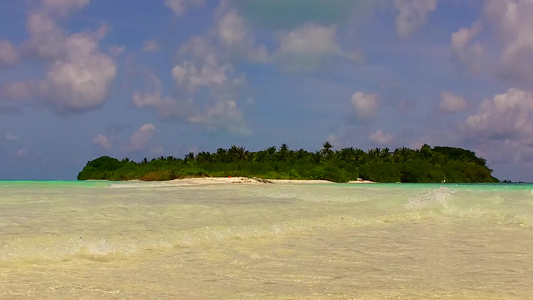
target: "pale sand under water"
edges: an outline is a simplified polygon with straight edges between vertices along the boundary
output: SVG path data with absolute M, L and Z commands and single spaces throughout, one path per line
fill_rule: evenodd
M 191 184 L 184 182 L 0 182 L 0 299 L 532 299 L 533 287 L 533 185 L 289 184 Z M 228 182 L 229 179 L 208 179 L 209 182 Z

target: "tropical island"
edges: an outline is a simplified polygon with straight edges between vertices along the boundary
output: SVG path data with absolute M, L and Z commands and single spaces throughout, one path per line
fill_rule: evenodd
M 286 143 L 277 148 L 273 146 L 261 151 L 251 152 L 240 146 L 233 145 L 228 149 L 220 148 L 214 153 L 207 152 L 189 153 L 182 159 L 171 156 L 155 158 L 150 160 L 146 158 L 139 162 L 135 162 L 127 158 L 120 160 L 107 156 L 103 156 L 89 162 L 77 176 L 77 180 L 100 180 L 123 181 L 127 180 L 160 181 L 189 178 L 208 177 L 241 177 L 265 179 L 312 180 L 325 180 L 340 183 L 359 180 L 387 183 L 392 182 L 419 183 L 490 183 L 499 181 L 491 175 L 492 170 L 487 167 L 485 159 L 478 157 L 473 151 L 452 147 L 431 147 L 426 144 L 419 149 L 399 148 L 391 152 L 389 148 L 374 148 L 367 151 L 350 147 L 335 151 L 329 142 L 324 142 L 320 151 L 310 152 L 303 150 L 290 150 Z

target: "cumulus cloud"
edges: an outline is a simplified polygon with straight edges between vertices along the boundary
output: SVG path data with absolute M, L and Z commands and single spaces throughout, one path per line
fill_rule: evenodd
M 332 134 L 328 137 L 327 141 L 329 141 L 334 147 L 335 148 L 339 149 L 344 148 L 346 143 L 345 144 L 344 138 L 338 135 Z
M 143 47 L 143 51 L 148 52 L 154 52 L 159 50 L 159 44 L 154 40 L 146 40 L 144 43 Z
M 161 146 L 157 146 L 153 148 L 150 151 L 151 154 L 157 156 L 159 156 L 163 154 L 165 150 L 165 148 Z
M 204 86 L 209 87 L 225 84 L 229 79 L 230 74 L 233 74 L 234 70 L 232 65 L 228 63 L 220 62 L 215 54 L 208 54 L 203 61 L 196 63 L 187 60 L 175 66 L 172 70 L 172 75 L 178 86 L 187 88 L 189 91 L 193 92 L 198 88 Z
M 419 27 L 427 22 L 428 16 L 431 12 L 435 10 L 437 6 L 437 0 L 394 0 L 394 4 L 395 8 L 399 11 L 399 13 L 396 19 L 396 26 L 399 37 L 406 37 L 408 36 Z
M 498 139 L 524 137 L 529 137 L 533 138 L 533 93 L 515 89 L 509 89 L 506 93 L 497 95 L 491 100 L 484 100 L 480 106 L 478 112 L 468 117 L 465 124 L 465 130 L 470 135 L 490 139 Z
M 47 105 L 51 107 L 60 114 L 77 113 L 97 108 L 102 105 L 109 92 L 111 84 L 116 76 L 116 65 L 112 58 L 98 49 L 98 43 L 109 31 L 109 26 L 103 25 L 94 32 L 81 32 L 70 35 L 66 35 L 56 22 L 57 16 L 63 16 L 88 4 L 86 0 L 48 0 L 42 2 L 42 9 L 29 13 L 27 20 L 27 27 L 31 37 L 21 45 L 22 49 L 28 54 L 42 60 L 48 64 L 49 68 L 44 79 L 7 83 L 3 84 L 0 88 L 0 95 L 5 98 L 13 100 L 28 98 L 38 104 Z
M 150 107 L 155 109 L 161 117 L 176 117 L 195 124 L 201 124 L 209 130 L 215 131 L 224 130 L 232 134 L 241 135 L 249 134 L 249 130 L 245 123 L 241 111 L 238 107 L 237 102 L 231 99 L 235 96 L 237 90 L 244 80 L 243 76 L 237 75 L 233 66 L 217 53 L 206 38 L 197 37 L 181 47 L 179 53 L 184 59 L 172 69 L 172 76 L 180 90 L 188 94 L 190 100 L 182 101 L 163 96 L 159 79 L 148 73 L 149 90 L 144 92 L 138 91 L 133 94 L 133 104 L 138 107 Z M 203 102 L 203 108 L 195 107 L 195 96 L 198 89 L 205 89 L 211 96 Z
M 17 64 L 19 57 L 18 53 L 15 47 L 10 41 L 4 39 L 0 39 L 0 68 L 7 66 L 11 66 Z
M 368 137 L 371 142 L 378 145 L 382 146 L 386 146 L 390 145 L 393 140 L 393 136 L 390 134 L 385 133 L 381 130 L 378 130 L 372 134 Z
M 150 107 L 156 110 L 160 116 L 165 118 L 170 117 L 181 117 L 186 116 L 189 112 L 190 108 L 189 104 L 177 100 L 172 98 L 163 96 L 162 93 L 162 89 L 160 80 L 150 72 L 146 72 L 146 76 L 148 85 L 148 91 L 135 91 L 132 97 L 132 101 L 135 106 L 139 108 Z
M 469 28 L 462 28 L 451 35 L 451 50 L 452 58 L 461 66 L 474 71 L 478 71 L 480 67 L 480 59 L 484 52 L 484 49 L 481 43 L 473 41 L 480 33 L 482 29 L 481 22 L 476 22 Z
M 361 92 L 357 92 L 352 95 L 351 102 L 359 120 L 369 120 L 375 118 L 377 112 L 380 108 L 383 101 L 381 97 L 377 94 L 373 94 Z
M 203 5 L 205 1 L 203 0 L 164 0 L 164 4 L 168 7 L 174 12 L 177 17 L 182 16 L 186 11 L 187 7 L 191 5 L 196 6 L 201 6 Z
M 192 59 L 199 60 L 204 60 L 207 56 L 216 54 L 214 49 L 217 48 L 209 38 L 210 37 L 200 35 L 193 38 L 187 42 L 180 46 L 179 51 L 178 49 L 178 54 L 183 57 L 190 55 Z
M 243 18 L 239 15 L 235 9 L 231 9 L 223 14 L 217 19 L 216 34 L 221 44 L 232 52 L 243 55 L 252 61 L 263 63 L 269 62 L 270 58 L 266 46 L 257 44 L 246 23 Z
M 138 152 L 146 148 L 146 147 L 152 138 L 156 130 L 156 127 L 150 123 L 145 124 L 136 132 L 130 137 L 129 142 L 124 151 L 131 152 Z
M 90 3 L 90 0 L 42 0 L 43 10 L 44 10 L 51 15 L 55 15 L 64 16 L 72 12 L 80 9 L 84 7 Z
M 501 41 L 504 43 L 499 63 L 499 74 L 502 78 L 519 81 L 533 81 L 533 17 L 533 1 L 529 0 L 487 0 L 487 5 L 486 9 L 487 19 L 495 25 Z
M 253 35 L 249 30 L 245 21 L 228 1 L 221 1 L 214 15 L 214 27 L 204 34 L 197 36 L 180 46 L 178 53 L 179 62 L 172 69 L 171 74 L 182 98 L 188 101 L 179 101 L 162 95 L 160 80 L 152 75 L 148 77 L 150 90 L 144 92 L 138 91 L 133 94 L 133 102 L 135 106 L 155 108 L 161 117 L 176 117 L 186 120 L 191 123 L 200 124 L 209 130 L 217 131 L 224 130 L 232 134 L 245 135 L 249 132 L 236 100 L 238 91 L 245 81 L 245 75 L 237 72 L 231 60 L 238 57 L 261 63 L 267 61 L 269 56 L 265 47 L 256 43 Z M 196 101 L 201 97 L 201 101 Z
M 250 134 L 250 130 L 244 121 L 241 110 L 239 110 L 235 101 L 222 101 L 217 103 L 202 114 L 195 115 L 189 118 L 189 121 L 193 123 L 200 123 L 205 125 L 209 130 L 217 130 L 224 129 L 228 131 L 229 133 L 237 135 L 246 135 Z
M 106 136 L 101 134 L 98 134 L 97 136 L 92 139 L 93 144 L 94 144 L 98 145 L 104 149 L 110 149 L 112 145 L 112 143 L 110 139 Z
M 533 83 L 533 17 L 533 1 L 527 0 L 486 0 L 483 13 L 471 28 L 462 28 L 452 35 L 451 49 L 454 59 L 461 64 L 477 71 L 484 68 L 504 80 L 522 83 Z M 482 66 L 483 58 L 491 62 Z M 492 51 L 485 51 L 489 46 Z
M 521 160 L 526 157 L 533 158 L 533 93 L 516 89 L 509 89 L 506 93 L 497 95 L 492 99 L 483 100 L 476 113 L 469 116 L 461 127 L 462 132 L 467 139 L 476 141 L 479 147 L 483 148 L 485 152 L 492 153 L 491 158 L 504 155 L 511 153 L 518 154 Z M 504 152 L 503 148 L 507 150 L 512 152 Z
M 315 70 L 321 66 L 326 59 L 333 57 L 339 57 L 359 62 L 363 59 L 362 55 L 356 51 L 343 51 L 337 41 L 337 28 L 334 26 L 325 26 L 309 23 L 290 31 L 282 32 L 278 38 L 280 44 L 279 48 L 274 54 L 274 59 L 282 64 L 288 71 L 310 71 Z
M 6 133 L 5 138 L 8 141 L 18 141 L 19 139 L 18 137 L 9 133 Z
M 441 95 L 439 103 L 439 110 L 444 113 L 456 113 L 465 110 L 467 106 L 467 101 L 463 98 L 461 97 L 448 92 L 442 92 Z
M 114 45 L 109 47 L 109 53 L 113 56 L 118 56 L 123 53 L 126 49 L 126 48 L 127 47 Z
M 16 156 L 19 158 L 25 158 L 28 154 L 28 150 L 26 149 L 21 149 L 16 152 Z
M 218 21 L 217 27 L 218 35 L 223 44 L 227 46 L 232 46 L 236 44 L 240 44 L 247 40 L 247 28 L 243 19 L 238 14 L 236 10 L 231 10 L 224 14 Z

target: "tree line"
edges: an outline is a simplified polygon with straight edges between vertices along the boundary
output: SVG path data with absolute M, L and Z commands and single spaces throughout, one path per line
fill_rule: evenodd
M 379 182 L 436 183 L 446 182 L 453 183 L 466 183 L 499 182 L 491 175 L 492 170 L 487 167 L 485 159 L 478 157 L 473 151 L 452 147 L 431 147 L 425 143 L 420 149 L 398 148 L 392 151 L 388 148 L 374 148 L 367 151 L 352 147 L 335 150 L 329 142 L 324 142 L 320 151 L 310 152 L 302 149 L 296 150 L 290 149 L 287 144 L 283 144 L 278 148 L 274 146 L 257 152 L 247 151 L 245 147 L 234 145 L 227 149 L 219 148 L 213 153 L 204 151 L 197 153 L 190 152 L 180 159 L 172 156 L 154 158 L 150 160 L 146 158 L 138 162 L 125 158 L 121 160 L 107 156 L 103 156 L 89 162 L 78 175 L 78 180 L 111 180 L 115 181 L 130 180 L 160 181 L 192 177 L 224 177 L 231 176 L 254 177 L 266 179 L 294 179 L 328 180 L 335 182 L 348 182 L 359 178 Z

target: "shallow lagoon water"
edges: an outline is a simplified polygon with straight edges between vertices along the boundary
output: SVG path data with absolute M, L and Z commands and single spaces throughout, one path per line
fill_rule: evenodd
M 503 185 L 330 184 L 190 185 L 175 183 L 113 182 L 35 182 L 0 181 L 0 298 L 13 299 L 162 299 L 444 299 L 533 299 L 533 184 Z

